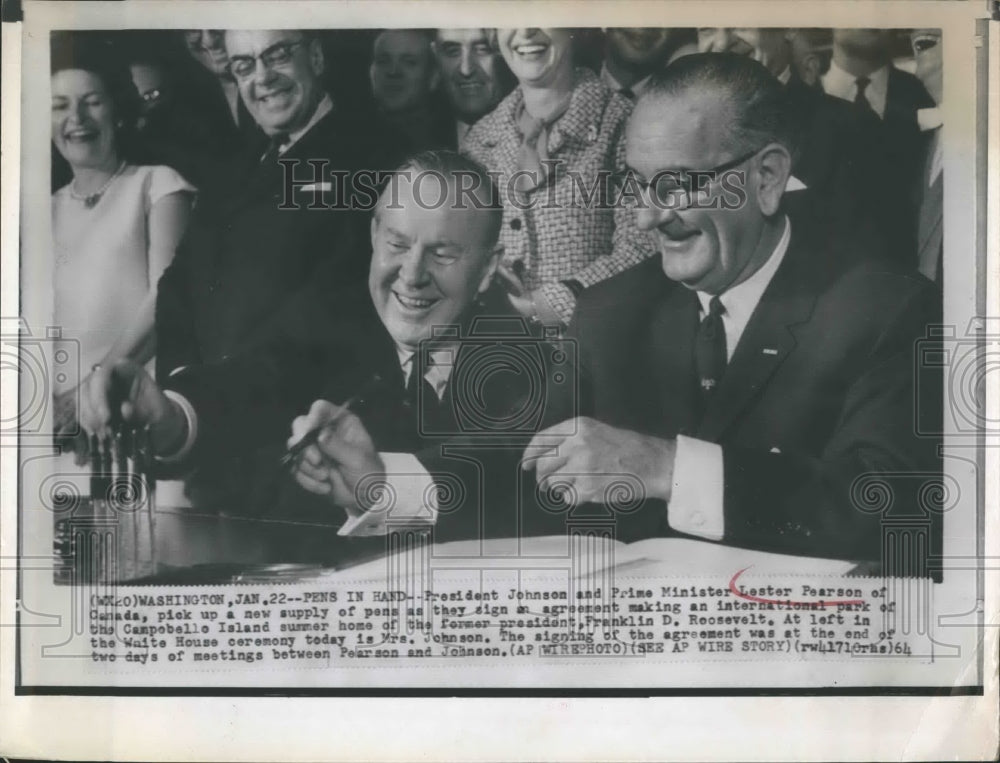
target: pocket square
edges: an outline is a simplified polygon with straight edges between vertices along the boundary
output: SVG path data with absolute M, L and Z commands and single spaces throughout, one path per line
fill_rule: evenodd
M 781 450 L 777 447 L 772 447 L 769 452 L 775 454 L 780 454 Z
M 319 183 L 312 183 L 297 187 L 297 191 L 301 193 L 308 192 L 327 192 L 332 190 L 333 186 L 331 182 L 323 182 Z

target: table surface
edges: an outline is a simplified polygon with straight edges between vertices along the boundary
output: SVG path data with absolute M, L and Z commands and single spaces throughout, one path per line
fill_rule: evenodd
M 336 534 L 343 518 L 332 514 L 328 521 L 285 521 L 216 514 L 183 507 L 156 509 L 150 533 L 149 512 L 117 513 L 86 503 L 56 522 L 55 544 L 59 568 L 55 580 L 67 584 L 102 581 L 123 584 L 211 584 L 294 581 L 314 578 L 347 579 L 355 575 L 377 577 L 385 565 L 375 560 L 387 556 L 388 538 L 344 538 Z M 819 575 L 878 574 L 872 565 L 770 554 L 680 538 L 663 538 L 619 547 L 615 568 L 628 575 L 669 576 L 728 571 L 729 575 L 744 567 Z M 461 542 L 432 546 L 435 568 L 466 565 L 475 557 L 488 567 L 517 567 L 524 558 L 534 565 L 544 558 L 566 558 L 567 538 L 554 537 Z

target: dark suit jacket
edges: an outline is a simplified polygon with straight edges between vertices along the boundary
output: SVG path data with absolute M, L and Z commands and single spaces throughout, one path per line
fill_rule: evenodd
M 917 209 L 910 191 L 918 180 L 926 147 L 926 136 L 920 133 L 916 115 L 918 110 L 934 106 L 934 101 L 916 76 L 890 66 L 885 111 L 881 120 L 871 113 L 849 104 L 862 118 L 874 125 L 874 141 L 872 146 L 878 173 L 884 173 L 884 178 L 872 186 L 875 192 L 865 191 L 865 204 L 869 205 L 878 222 L 874 229 L 881 235 L 888 254 L 901 265 L 908 268 L 916 268 L 916 232 Z
M 693 337 L 700 316 L 696 294 L 664 277 L 657 258 L 583 292 L 571 331 L 581 347 L 583 383 L 581 411 L 611 424 L 663 437 L 685 434 L 722 445 L 724 461 L 725 543 L 780 552 L 855 559 L 880 559 L 883 515 L 858 508 L 852 500 L 853 482 L 866 473 L 940 472 L 933 439 L 915 436 L 914 347 L 940 312 L 940 293 L 921 276 L 901 274 L 866 256 L 859 246 L 838 245 L 793 220 L 790 249 L 752 316 L 708 409 L 698 418 L 693 365 Z M 665 505 L 651 500 L 646 508 L 620 523 L 623 536 L 639 537 L 665 533 Z M 921 405 L 940 406 L 940 384 L 936 393 L 923 384 Z M 897 509 L 909 506 L 902 492 L 897 492 Z
M 179 366 L 215 362 L 237 353 L 256 337 L 274 314 L 315 276 L 321 265 L 335 286 L 346 282 L 365 295 L 368 255 L 366 215 L 337 209 L 309 209 L 314 194 L 299 187 L 292 199 L 297 209 L 283 209 L 285 168 L 279 163 L 263 163 L 256 156 L 233 167 L 229 180 L 199 197 L 191 222 L 174 259 L 159 283 L 157 305 L 157 375 L 161 379 Z M 335 169 L 351 171 L 371 166 L 370 153 L 358 128 L 335 109 L 290 147 L 281 160 L 303 160 L 295 170 L 295 178 L 312 177 L 312 167 L 304 163 L 307 159 L 326 159 L 328 172 Z
M 785 207 L 793 214 L 811 214 L 814 223 L 827 226 L 831 233 L 860 226 L 883 231 L 886 238 L 892 240 L 894 232 L 887 227 L 886 205 L 893 203 L 888 167 L 879 148 L 880 126 L 874 117 L 862 113 L 854 105 L 809 86 L 793 76 L 785 87 L 787 122 L 795 146 L 792 173 L 807 186 L 807 190 L 788 193 L 785 198 Z
M 545 415 L 544 399 L 539 399 L 551 353 L 547 345 L 531 335 L 500 294 L 492 291 L 464 322 L 453 369 L 441 401 L 429 389 L 413 404 L 408 397 L 396 347 L 378 320 L 370 301 L 327 292 L 328 300 L 306 299 L 286 310 L 268 340 L 241 355 L 222 362 L 187 368 L 165 380 L 166 387 L 185 395 L 198 413 L 198 440 L 189 464 L 233 474 L 244 484 L 254 485 L 218 508 L 237 513 L 288 518 L 343 518 L 325 502 L 299 489 L 277 465 L 294 416 L 304 413 L 316 398 L 339 402 L 359 396 L 352 408 L 362 420 L 380 451 L 413 453 L 449 497 L 442 499 L 441 518 L 434 531 L 437 540 L 477 537 L 513 536 L 529 524 L 533 533 L 557 532 L 559 520 L 548 515 L 527 518 L 521 494 L 530 496 L 535 484 L 518 470 L 524 447 Z

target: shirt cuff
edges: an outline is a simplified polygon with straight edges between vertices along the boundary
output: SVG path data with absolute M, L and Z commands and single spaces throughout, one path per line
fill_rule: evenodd
M 351 516 L 338 531 L 340 536 L 361 537 L 386 535 L 390 530 L 402 527 L 424 526 L 431 527 L 436 523 L 438 512 L 437 490 L 430 474 L 413 454 L 406 453 L 379 453 L 385 468 L 385 481 L 377 501 L 370 509 L 360 514 Z
M 187 429 L 185 441 L 178 450 L 170 454 L 155 457 L 159 463 L 170 465 L 182 462 L 190 453 L 197 439 L 198 431 L 198 424 L 196 412 L 190 402 L 182 395 L 172 390 L 165 390 L 164 395 L 181 408 L 187 423 Z
M 679 435 L 677 439 L 677 445 L 673 472 L 674 480 L 670 501 L 667 506 L 667 520 L 671 528 L 679 532 L 693 535 L 720 542 L 724 536 L 724 463 L 722 447 L 717 444 Z
M 566 286 L 560 283 L 550 283 L 552 282 L 541 285 L 540 290 L 556 313 L 560 316 L 564 324 L 568 323 L 575 309 L 576 299 L 571 290 Z

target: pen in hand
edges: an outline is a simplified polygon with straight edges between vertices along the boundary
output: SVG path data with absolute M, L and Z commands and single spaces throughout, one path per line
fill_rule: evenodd
M 306 448 L 316 443 L 320 435 L 325 428 L 335 423 L 360 400 L 360 395 L 354 395 L 344 402 L 339 410 L 332 418 L 321 425 L 310 430 L 297 442 L 289 448 L 280 460 L 280 466 L 286 467 L 294 463 Z

